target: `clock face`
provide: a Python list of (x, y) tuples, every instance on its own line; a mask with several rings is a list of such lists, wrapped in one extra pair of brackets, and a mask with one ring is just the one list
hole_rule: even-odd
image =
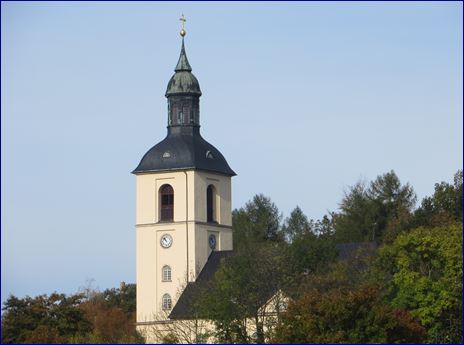
[(215, 249), (216, 247), (216, 236), (213, 234), (211, 234), (208, 239), (209, 245), (211, 249)]
[(165, 234), (161, 236), (160, 243), (163, 248), (169, 248), (172, 244), (173, 241), (171, 236), (169, 234)]

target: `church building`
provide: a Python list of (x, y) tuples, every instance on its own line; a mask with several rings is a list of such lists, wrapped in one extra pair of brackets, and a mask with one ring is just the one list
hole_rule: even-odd
[(231, 177), (237, 175), (229, 166), (221, 152), (203, 138), (200, 133), (200, 98), (202, 94), (198, 80), (192, 73), (192, 68), (187, 58), (184, 42), (185, 31), (182, 25), (182, 42), (179, 59), (175, 68), (175, 73), (169, 81), (165, 95), (167, 99), (167, 136), (147, 152), (133, 172), (136, 177), (136, 272), (137, 294), (137, 329), (143, 333), (144, 329), (169, 319), (173, 311), (182, 309), (180, 305), (176, 305), (188, 285), (196, 281), (202, 271), (209, 267), (217, 266), (218, 258), (232, 251)]

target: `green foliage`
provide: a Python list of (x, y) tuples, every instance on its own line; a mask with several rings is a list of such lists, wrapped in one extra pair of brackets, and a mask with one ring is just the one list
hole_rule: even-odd
[(106, 289), (102, 294), (103, 299), (105, 300), (108, 307), (117, 307), (121, 309), (124, 313), (130, 316), (136, 311), (136, 284), (127, 284), (121, 283), (120, 288)]
[(375, 259), (370, 252), (363, 250), (358, 250), (356, 255), (349, 259), (335, 261), (329, 264), (325, 270), (311, 274), (306, 275), (300, 284), (296, 296), (301, 296), (308, 291), (317, 291), (323, 293), (336, 289), (342, 289), (347, 291), (356, 289), (364, 285), (374, 285), (382, 281), (378, 275), (373, 275), (370, 270), (370, 263)]
[(281, 216), (277, 207), (270, 199), (261, 194), (253, 196), (253, 200), (249, 202), (242, 208), (233, 211), (234, 248), (238, 249), (247, 243), (253, 242), (274, 241), (278, 242), (283, 240), (283, 234), (281, 231)]
[(317, 235), (321, 222), (315, 222), (307, 218), (299, 207), (296, 207), (285, 221), (282, 228), (286, 239), (289, 243), (285, 248), (285, 257), (286, 263), (285, 278), (289, 286), (293, 286), (298, 285), (300, 281), (305, 275), (312, 274), (322, 269), (337, 256), (334, 244), (330, 236)]
[(314, 229), (313, 220), (309, 221), (308, 219), (301, 209), (298, 206), (291, 212), (290, 216), (285, 221), (282, 227), (282, 231), (284, 235), (287, 242), (292, 243), (296, 239), (303, 237), (306, 235), (314, 235)]
[(247, 343), (251, 341), (247, 332), (246, 318), (253, 320), (258, 333), (257, 340), (260, 343), (264, 341), (264, 331), (263, 318), (264, 312), (261, 308), (281, 287), (283, 283), (282, 260), (282, 252), (274, 242), (257, 244), (250, 250), (243, 250), (236, 255), (227, 259), (216, 273), (210, 285), (206, 287), (202, 296), (203, 315), (214, 322), (217, 330), (215, 336), (222, 342), (232, 342)]
[(334, 242), (329, 238), (319, 237), (311, 233), (307, 233), (294, 239), (292, 243), (286, 248), (286, 269), (285, 273), (287, 276), (286, 281), (288, 281), (290, 285), (299, 284), (304, 277), (308, 275), (312, 275), (318, 272), (323, 272), (329, 264), (335, 260), (337, 256), (337, 253)]
[(334, 221), (336, 217), (336, 213), (330, 211), (328, 215), (324, 215), (322, 219), (315, 222), (315, 232), (319, 237), (324, 238), (328, 238), (332, 239), (335, 231), (334, 225)]
[(462, 342), (462, 224), (456, 224), (434, 228), (418, 228), (399, 236), (393, 244), (383, 247), (380, 253), (379, 265), (385, 272), (391, 275), (391, 281), (388, 287), (390, 303), (394, 306), (408, 309), (414, 317), (418, 317), (428, 331), (428, 340), (433, 343)]
[(335, 237), (338, 242), (353, 242), (374, 241), (381, 242), (385, 240), (391, 241), (396, 237), (398, 233), (405, 229), (410, 219), (412, 210), (416, 200), (415, 194), (410, 184), (402, 185), (395, 173), (392, 171), (383, 175), (379, 176), (367, 186), (363, 183), (359, 182), (346, 193), (340, 205), (341, 212), (334, 216)]
[(107, 290), (103, 293), (92, 291), (86, 299), (83, 294), (67, 295), (54, 293), (49, 296), (43, 295), (34, 298), (28, 297), (21, 299), (11, 295), (3, 305), (2, 328), (2, 343), (143, 343), (143, 339), (135, 330), (135, 284), (125, 285), (122, 289), (115, 289)]
[(273, 342), (284, 343), (388, 343), (421, 342), (425, 331), (406, 311), (389, 307), (381, 302), (382, 298), (379, 287), (373, 286), (366, 286), (354, 290), (334, 289), (324, 292), (315, 290), (309, 291), (300, 299), (290, 302), (287, 312), (282, 315), (281, 321), (276, 329)]
[[(247, 318), (252, 318), (257, 332), (256, 342), (264, 342), (264, 324), (262, 306), (284, 285), (285, 275), (282, 268), (283, 263), (286, 258), (285, 253), (284, 233), (281, 226), (281, 215), (275, 204), (267, 197), (260, 194), (256, 196), (242, 208), (233, 211), (234, 248), (237, 254), (233, 257), (227, 259), (217, 272), (213, 280), (201, 297), (201, 304), (204, 317), (213, 320), (216, 326), (216, 338), (222, 342), (237, 342), (244, 343), (252, 341), (247, 331)], [(287, 226), (305, 226), (291, 221)], [(298, 216), (302, 217), (304, 224), (306, 218), (300, 209)], [(294, 218), (298, 217), (295, 213)]]
[(89, 321), (85, 319), (84, 314), (79, 307), (82, 302), (83, 295), (74, 295), (67, 297), (63, 294), (54, 293), (49, 296), (45, 295), (41, 295), (34, 298), (26, 297), (20, 300), (14, 296), (10, 296), (4, 304), (3, 309), (4, 313), (2, 317), (2, 343), (53, 343), (67, 342), (67, 338), (73, 335), (82, 334), (89, 331), (91, 326)]
[[(421, 208), (413, 214), (416, 198), (412, 186), (402, 184), (392, 170), (368, 184), (358, 183), (347, 192), (340, 205), (340, 212), (328, 214), (320, 221), (309, 220), (298, 206), (280, 227), (279, 211), (267, 197), (257, 196), (243, 208), (234, 212), (235, 247), (238, 254), (217, 272), (213, 285), (209, 287), (205, 305), (209, 310), (208, 318), (213, 319), (217, 327), (217, 338), (223, 342), (251, 342), (245, 319), (254, 320), (258, 333), (257, 343), (265, 340), (264, 325), (260, 307), (270, 292), (281, 289), (295, 298), (279, 324), (272, 340), (280, 342), (419, 342), (425, 340), (432, 342), (461, 342), (462, 243), (460, 226), (449, 227), (450, 221), (462, 220), (462, 173), (456, 174), (454, 185), (437, 183), (433, 197), (424, 199)], [(358, 252), (351, 258), (336, 262), (335, 243), (373, 241), (385, 244), (378, 260), (370, 253)], [(419, 220), (426, 224), (448, 224), (436, 229), (410, 229)], [(266, 248), (273, 248), (276, 253), (266, 253)]]
[(458, 170), (454, 176), (454, 183), (450, 184), (445, 182), (436, 183), (434, 193), (431, 197), (424, 198), (419, 208), (415, 212), (412, 225), (416, 227), (421, 226), (436, 226), (458, 222), (462, 222), (462, 203), (463, 191), (462, 187), (463, 179), (463, 175), (462, 170)]

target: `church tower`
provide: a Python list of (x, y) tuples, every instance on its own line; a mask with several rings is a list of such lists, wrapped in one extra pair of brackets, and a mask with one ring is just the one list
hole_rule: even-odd
[(188, 282), (194, 282), (207, 261), (212, 251), (221, 251), (232, 250), (231, 205), (231, 177), (235, 175), (223, 156), (215, 147), (202, 138), (200, 131), (200, 100), (201, 92), (199, 82), (194, 75), (186, 54), (184, 43), (185, 30), (181, 28), (182, 44), (179, 58), (174, 74), (167, 85), (167, 136), (147, 152), (133, 172), (136, 176), (136, 262), (137, 302), (137, 325), (148, 325), (159, 319), (159, 315), (168, 315)]

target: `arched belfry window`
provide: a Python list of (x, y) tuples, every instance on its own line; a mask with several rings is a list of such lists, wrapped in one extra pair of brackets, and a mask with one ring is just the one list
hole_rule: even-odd
[(162, 309), (165, 310), (170, 310), (172, 307), (172, 303), (171, 296), (168, 294), (164, 294), (162, 297)]
[(171, 267), (167, 265), (164, 265), (162, 269), (162, 281), (165, 282), (170, 282), (171, 280)]
[(166, 184), (160, 187), (160, 221), (167, 221), (165, 222), (173, 221), (174, 201), (174, 192), (173, 187), (168, 184)]
[(210, 184), (207, 188), (207, 222), (215, 222), (216, 220), (216, 209), (215, 204), (216, 194), (216, 190), (214, 186)]

